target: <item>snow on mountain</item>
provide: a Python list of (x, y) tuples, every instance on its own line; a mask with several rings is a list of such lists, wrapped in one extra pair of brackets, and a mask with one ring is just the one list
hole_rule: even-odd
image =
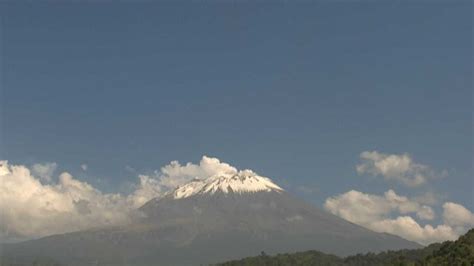
[[(319, 250), (323, 252), (344, 256), (352, 254), (409, 248), (419, 248), (418, 244), (391, 235), (374, 232), (319, 209), (292, 196), (268, 178), (260, 176), (249, 170), (240, 171), (228, 165), (223, 165), (217, 159), (203, 158), (202, 163), (199, 167), (192, 165), (179, 166), (178, 171), (196, 179), (179, 187), (165, 196), (150, 200), (137, 210), (137, 215), (128, 225), (95, 228), (87, 230), (57, 235), (10, 245), (0, 246), (2, 253), (13, 258), (49, 257), (65, 265), (76, 266), (95, 264), (120, 266), (131, 265), (143, 266), (158, 265), (186, 266), (191, 265), (209, 265), (217, 262), (252, 256), (263, 250), (271, 254), (294, 252), (304, 250)], [(172, 176), (176, 168), (164, 169)]]
[(280, 192), (284, 190), (269, 179), (269, 178), (260, 176), (250, 170), (245, 170), (234, 173), (221, 173), (205, 179), (195, 179), (186, 184), (179, 187), (172, 192), (173, 197), (176, 199), (186, 198), (194, 195), (213, 194), (217, 192), (230, 193), (230, 192), (237, 193), (250, 193), (262, 191), (270, 192), (271, 191)]

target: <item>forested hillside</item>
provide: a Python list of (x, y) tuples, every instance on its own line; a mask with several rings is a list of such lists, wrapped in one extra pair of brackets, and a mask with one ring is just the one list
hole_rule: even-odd
[(41, 257), (22, 259), (6, 257), (0, 257), (0, 266), (63, 266), (54, 260), (50, 258), (46, 257)]
[(362, 254), (341, 258), (316, 251), (310, 251), (287, 254), (280, 254), (273, 256), (268, 256), (264, 252), (259, 256), (217, 264), (219, 266), (251, 266), (255, 265), (262, 266), (284, 266), (288, 265), (303, 266), (317, 266), (321, 265), (332, 266), (377, 266), (381, 265), (392, 266), (440, 266), (444, 265), (449, 266), (457, 265), (464, 266), (469, 266), (474, 265), (474, 229), (471, 230), (457, 240), (433, 244), (421, 249), (382, 252), (377, 254), (372, 253)]
[[(421, 249), (382, 252), (377, 254), (372, 253), (362, 254), (342, 258), (317, 251), (310, 251), (287, 254), (280, 254), (273, 256), (269, 256), (263, 252), (258, 256), (217, 264), (214, 266), (320, 266), (379, 266), (381, 265), (390, 266), (474, 266), (474, 229), (472, 229), (457, 240), (433, 244)], [(9, 258), (0, 258), (0, 266), (25, 266), (29, 265), (40, 266), (58, 266), (59, 264), (48, 258), (37, 258), (28, 263)], [(155, 265), (160, 265), (159, 262)]]

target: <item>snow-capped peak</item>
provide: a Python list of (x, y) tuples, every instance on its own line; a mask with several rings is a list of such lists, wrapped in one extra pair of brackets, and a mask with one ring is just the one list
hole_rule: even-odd
[(223, 173), (212, 176), (205, 179), (195, 179), (186, 184), (179, 187), (171, 193), (175, 199), (186, 198), (194, 195), (205, 194), (213, 194), (217, 192), (230, 193), (228, 192), (239, 193), (249, 193), (263, 191), (271, 192), (272, 191), (280, 192), (284, 190), (274, 183), (268, 178), (259, 176), (250, 170), (245, 170), (235, 173)]

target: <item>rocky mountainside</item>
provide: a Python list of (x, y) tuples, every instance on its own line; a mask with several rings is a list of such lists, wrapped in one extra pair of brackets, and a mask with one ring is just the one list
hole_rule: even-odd
[(47, 256), (67, 265), (196, 265), (213, 263), (255, 255), (263, 251), (270, 254), (314, 249), (337, 255), (347, 255), (371, 251), (373, 252), (406, 248), (419, 248), (417, 244), (392, 235), (374, 232), (344, 220), (293, 197), (269, 179), (257, 175), (249, 170), (231, 174), (222, 174), (202, 180), (194, 180), (170, 192), (161, 198), (153, 199), (140, 208), (141, 217), (127, 226), (103, 228), (52, 236), (7, 246), (3, 249), (7, 256), (19, 258), (32, 258), (36, 256)]

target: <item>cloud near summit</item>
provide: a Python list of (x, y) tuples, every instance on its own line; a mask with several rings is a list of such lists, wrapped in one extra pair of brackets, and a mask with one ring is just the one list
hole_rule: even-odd
[(63, 172), (54, 179), (53, 174), (57, 167), (56, 163), (36, 164), (31, 167), (23, 165), (12, 165), (5, 161), (0, 161), (0, 242), (16, 241), (96, 227), (129, 223), (136, 213), (136, 209), (151, 199), (162, 195), (168, 191), (195, 178), (206, 178), (216, 174), (237, 172), (236, 168), (215, 158), (203, 156), (199, 164), (188, 163), (184, 165), (174, 161), (150, 175), (140, 175), (133, 191), (128, 195), (105, 193), (87, 183), (77, 179), (67, 172)]
[[(195, 178), (203, 179), (214, 175), (226, 173), (238, 173), (238, 169), (216, 158), (203, 156), (198, 164), (190, 163), (182, 164), (177, 161), (173, 161), (148, 175), (138, 175), (136, 184), (130, 194), (105, 193), (86, 182), (77, 179), (66, 171), (54, 176), (57, 167), (56, 163), (37, 164), (30, 167), (23, 165), (12, 165), (5, 161), (0, 161), (0, 242), (15, 241), (109, 225), (117, 225), (129, 223), (139, 213), (135, 210), (151, 199), (162, 196), (167, 192)], [(437, 201), (429, 195), (412, 198), (402, 196), (390, 189), (382, 195), (369, 194), (353, 190), (328, 198), (323, 206), (330, 212), (350, 221), (376, 231), (392, 233), (423, 244), (450, 239), (454, 239), (468, 228), (474, 226), (474, 214), (460, 204), (446, 201), (442, 206), (443, 210), (442, 216), (436, 214), (432, 207)], [(413, 217), (423, 221), (431, 222), (437, 217), (442, 217), (443, 224), (436, 226), (419, 224)]]

